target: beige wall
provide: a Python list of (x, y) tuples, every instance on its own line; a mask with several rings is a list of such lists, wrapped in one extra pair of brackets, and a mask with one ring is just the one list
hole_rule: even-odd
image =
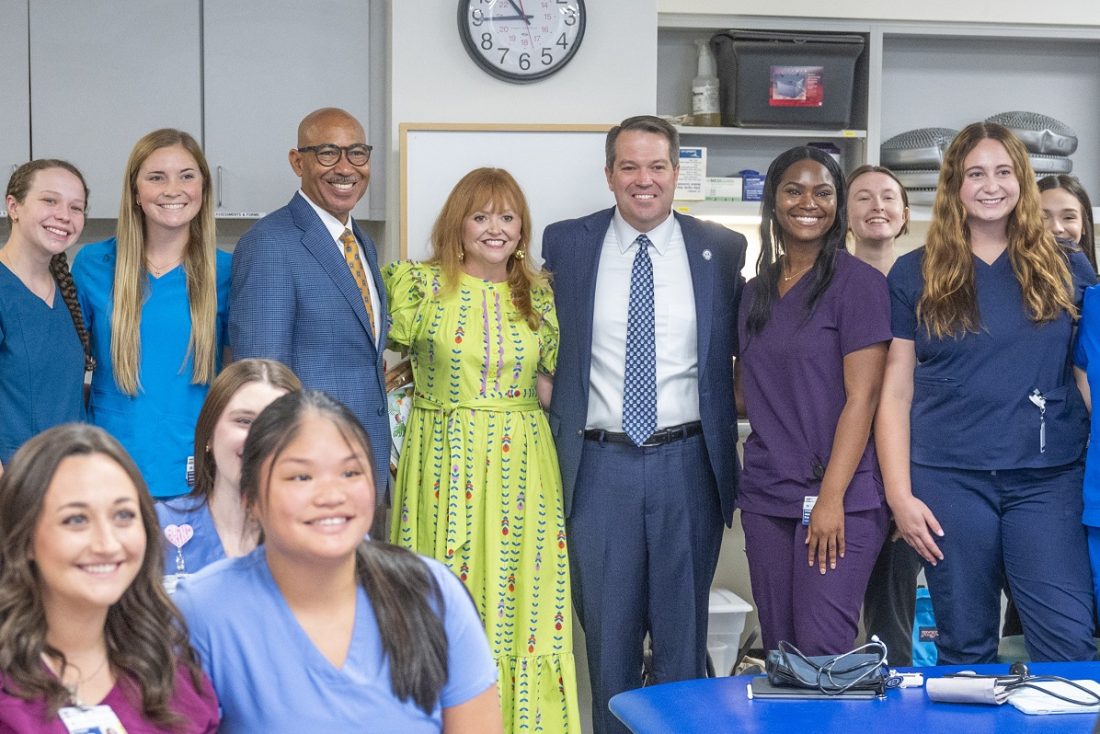
[[(657, 50), (657, 23), (656, 0), (602, 0), (587, 3), (588, 17), (585, 36), (577, 54), (564, 69), (547, 80), (523, 85), (502, 82), (486, 74), (470, 59), (460, 39), (453, 3), (444, 12), (426, 3), (391, 3), (390, 8), (390, 80), (388, 89), (390, 150), (387, 180), (387, 217), (385, 255), (392, 259), (398, 251), (399, 192), (398, 127), (403, 122), (590, 123), (614, 123), (630, 115), (652, 113), (655, 109)], [(578, 165), (601, 165), (598, 160)]]

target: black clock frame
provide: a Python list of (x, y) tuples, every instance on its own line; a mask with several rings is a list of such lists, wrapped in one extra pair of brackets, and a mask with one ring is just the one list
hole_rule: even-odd
[(543, 80), (559, 72), (572, 60), (580, 46), (585, 34), (587, 13), (584, 0), (571, 0), (577, 3), (579, 13), (577, 34), (573, 44), (561, 61), (550, 68), (535, 74), (521, 75), (501, 70), (481, 54), (466, 22), (470, 11), (470, 4), (477, 0), (459, 0), (457, 16), (460, 37), (469, 56), (480, 68), (496, 78), (509, 83), (524, 84)]

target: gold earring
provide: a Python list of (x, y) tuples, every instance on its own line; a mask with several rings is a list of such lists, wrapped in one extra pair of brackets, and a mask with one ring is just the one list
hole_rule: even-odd
[(525, 252), (522, 248), (515, 250), (514, 257), (518, 260), (523, 260), (525, 257)]
[(458, 259), (460, 263), (465, 261), (464, 260), (464, 249), (460, 248), (459, 252), (458, 253)]

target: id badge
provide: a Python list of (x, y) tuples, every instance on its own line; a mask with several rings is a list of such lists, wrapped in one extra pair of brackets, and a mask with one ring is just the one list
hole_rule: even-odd
[(99, 705), (90, 707), (64, 707), (59, 710), (59, 716), (69, 734), (126, 734), (126, 730), (109, 705)]
[(817, 496), (805, 496), (804, 498), (802, 510), (802, 526), (808, 526), (811, 514), (818, 498)]

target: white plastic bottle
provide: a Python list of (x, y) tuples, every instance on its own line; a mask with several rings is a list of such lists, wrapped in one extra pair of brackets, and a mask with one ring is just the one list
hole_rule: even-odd
[(698, 63), (697, 74), (692, 83), (692, 116), (693, 124), (697, 126), (721, 126), (719, 90), (719, 82), (715, 69), (715, 60), (707, 41), (703, 39), (695, 41), (698, 47)]

